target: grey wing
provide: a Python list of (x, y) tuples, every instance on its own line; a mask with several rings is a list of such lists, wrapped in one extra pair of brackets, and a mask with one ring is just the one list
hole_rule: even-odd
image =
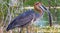
[(33, 19), (33, 15), (29, 15), (25, 17), (20, 19), (21, 18), (17, 18), (16, 22), (16, 26), (25, 26), (27, 24), (31, 23), (32, 19)]
[[(26, 26), (24, 25), (31, 23), (32, 19), (33, 19), (33, 15), (29, 15), (27, 16), (23, 17), (25, 18), (21, 18), (19, 17), (14, 19), (8, 26), (6, 30), (7, 30), (7, 31), (16, 27)], [(22, 16), (21, 15), (21, 17), (22, 17)]]

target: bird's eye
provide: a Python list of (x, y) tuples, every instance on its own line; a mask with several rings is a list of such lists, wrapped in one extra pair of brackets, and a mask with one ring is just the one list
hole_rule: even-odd
[(36, 3), (37, 6), (39, 3)]

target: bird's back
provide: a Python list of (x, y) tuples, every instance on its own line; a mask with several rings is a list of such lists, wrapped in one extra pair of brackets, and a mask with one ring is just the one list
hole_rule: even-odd
[[(7, 30), (7, 31), (16, 27), (21, 27), (29, 24), (29, 22), (30, 24), (33, 18), (35, 19), (36, 19), (36, 17), (39, 17), (39, 14), (37, 12), (36, 14), (34, 10), (26, 10), (28, 11), (24, 12), (18, 16), (8, 25)], [(34, 17), (35, 16), (35, 18)]]

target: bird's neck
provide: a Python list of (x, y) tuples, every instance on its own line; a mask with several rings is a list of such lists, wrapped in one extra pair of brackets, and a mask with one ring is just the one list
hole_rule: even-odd
[(43, 11), (41, 10), (37, 10), (39, 11), (35, 11), (40, 14), (41, 17), (43, 15)]
[(42, 16), (43, 15), (43, 11), (39, 11), (40, 15)]

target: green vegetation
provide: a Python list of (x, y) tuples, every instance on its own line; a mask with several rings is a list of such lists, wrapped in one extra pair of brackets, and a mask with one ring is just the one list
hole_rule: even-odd
[[(43, 5), (47, 6), (51, 5), (49, 6), (55, 7), (59, 7), (60, 6), (59, 2), (60, 4), (60, 0), (51, 0), (49, 5), (49, 0), (28, 0), (24, 2), (24, 6), (33, 6), (35, 2), (42, 2), (43, 4)], [(60, 8), (56, 9), (54, 8), (50, 8), (50, 13), (51, 11), (53, 21), (56, 21), (59, 25), (60, 19)], [(44, 20), (47, 21), (48, 21), (48, 17), (46, 12), (44, 15)]]
[[(59, 2), (60, 4), (60, 0), (56, 0), (56, 3), (55, 0), (51, 0), (50, 3), (50, 5), (48, 1), (49, 0), (44, 1), (46, 0), (27, 0), (23, 3), (24, 7), (27, 6), (25, 7), (29, 6), (33, 6), (35, 2), (42, 2), (44, 4), (42, 5), (48, 6), (49, 6), (49, 5), (54, 7), (55, 6), (59, 7), (60, 6)], [(4, 20), (5, 20), (7, 15), (8, 9), (9, 0), (3, 0), (2, 4), (1, 2), (0, 5), (0, 22), (4, 14)], [(50, 9), (50, 13), (51, 11), (53, 21), (56, 21), (58, 24), (60, 21), (60, 9), (58, 8), (59, 9), (51, 8)], [(45, 21), (48, 21), (48, 16), (46, 15), (48, 15), (45, 11), (44, 16), (45, 17), (43, 17)], [(10, 8), (10, 12), (13, 13), (18, 9), (14, 8), (13, 7), (13, 11), (12, 8)], [(20, 9), (19, 8), (17, 12), (19, 12), (19, 13), (15, 13), (13, 16), (14, 19), (14, 16), (19, 14), (20, 13), (22, 13)], [(4, 3), (5, 1), (5, 5)], [(7, 3), (6, 4), (6, 2), (7, 2)], [(23, 12), (24, 12), (24, 11), (23, 10)]]
[(24, 2), (25, 7), (26, 6), (30, 6), (28, 5), (33, 6), (35, 2), (42, 2), (45, 6), (52, 5), (50, 6), (55, 6), (57, 4), (58, 7), (60, 4), (59, 5), (60, 1), (60, 0), (56, 0), (56, 3), (55, 0), (51, 0), (49, 5), (49, 1), (47, 0), (28, 0)]
[[(2, 3), (0, 3), (0, 27), (3, 26), (5, 22), (6, 22), (6, 27), (8, 25), (8, 20), (9, 20), (9, 18), (6, 20), (7, 14), (8, 14), (8, 9), (11, 9), (9, 10), (12, 15), (12, 21), (19, 14), (23, 12), (26, 12), (22, 10), (20, 7), (17, 9), (17, 7), (11, 7), (9, 8), (8, 3), (9, 3), (9, 0), (3, 0), (3, 2)], [(35, 2), (42, 2), (44, 6), (45, 5), (45, 6), (49, 6), (49, 5), (53, 7), (60, 7), (60, 0), (57, 0), (55, 1), (55, 0), (52, 0), (50, 1), (50, 4), (49, 4), (48, 0), (27, 0), (23, 4), (24, 7), (33, 6)], [(52, 16), (52, 20), (53, 20), (52, 22), (60, 25), (60, 8), (50, 8), (50, 11)], [(45, 11), (43, 18), (44, 21), (47, 21), (46, 23), (46, 25), (48, 25), (49, 26), (49, 22), (48, 22), (48, 14)], [(57, 31), (57, 30), (60, 30), (60, 28), (54, 28), (54, 27), (42, 28), (43, 29), (47, 31), (50, 31), (51, 28), (52, 30), (55, 29), (54, 32), (56, 30)], [(36, 27), (41, 28), (39, 26)], [(4, 32), (6, 32), (5, 30)], [(21, 2), (19, 1), (19, 2)], [(4, 22), (2, 23), (2, 22)], [(24, 9), (25, 10), (25, 9)], [(9, 16), (8, 16), (9, 17)], [(5, 20), (6, 20), (6, 21)], [(15, 29), (16, 30), (16, 29)], [(13, 30), (14, 31), (14, 30)]]

